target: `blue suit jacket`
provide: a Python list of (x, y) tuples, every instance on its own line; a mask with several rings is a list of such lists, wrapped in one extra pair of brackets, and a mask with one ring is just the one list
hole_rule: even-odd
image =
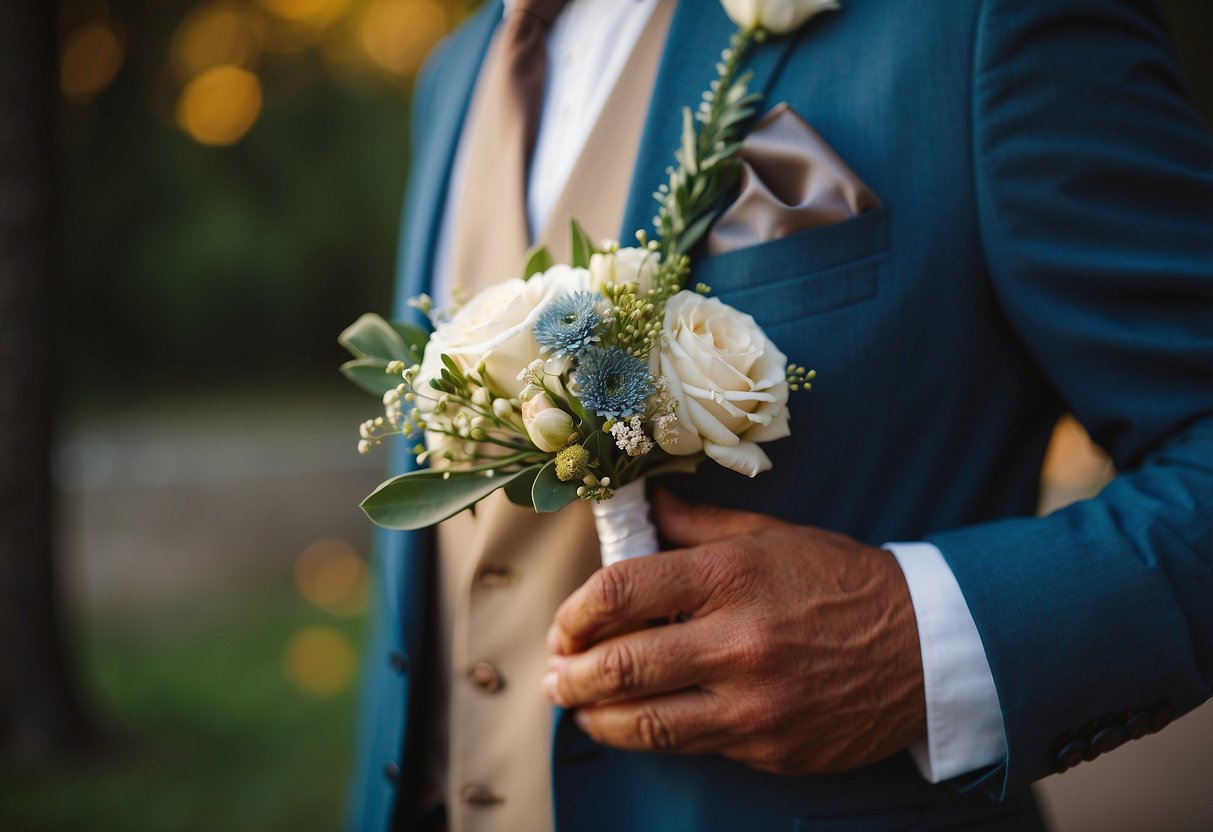
[[(794, 402), (793, 436), (768, 448), (776, 467), (751, 482), (714, 465), (670, 485), (690, 498), (772, 513), (789, 520), (839, 530), (871, 543), (924, 538), (938, 545), (956, 576), (982, 637), (1003, 712), (1008, 754), (1002, 765), (952, 784), (928, 787), (903, 755), (868, 769), (831, 777), (778, 777), (715, 758), (628, 754), (594, 746), (566, 719), (558, 719), (553, 751), (556, 818), (562, 830), (881, 829), (972, 822), (1034, 779), (1160, 725), (1209, 698), (1213, 674), (1213, 158), (1206, 126), (1185, 102), (1180, 75), (1155, 6), (1130, 0), (933, 0), (844, 0), (843, 11), (821, 16), (797, 36), (761, 45), (752, 62), (768, 106), (785, 100), (808, 120), (884, 201), (883, 210), (714, 258), (699, 258), (695, 276), (724, 300), (753, 314), (793, 360), (819, 370), (814, 392)], [(383, 533), (377, 551), (378, 604), (365, 673), (359, 772), (351, 796), (350, 827), (378, 831), (408, 816), (415, 796), (421, 692), (427, 667), (429, 552), (427, 535)], [(413, 107), (413, 166), (402, 234), (397, 315), (408, 316), (403, 299), (427, 287), (451, 161), (474, 79), (501, 9), (495, 1), (437, 50), (417, 84)], [(716, 0), (682, 0), (675, 14), (642, 142), (621, 239), (649, 224), (653, 191), (678, 142), (679, 108), (697, 99), (732, 28)], [(1063, 409), (1074, 412), (1122, 472), (1097, 498), (1033, 519), (1041, 459), (1053, 424)]]

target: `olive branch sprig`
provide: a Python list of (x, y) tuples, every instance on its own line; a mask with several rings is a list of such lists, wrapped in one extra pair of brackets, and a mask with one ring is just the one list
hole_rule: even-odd
[(754, 115), (761, 93), (748, 91), (753, 71), (738, 72), (749, 47), (764, 36), (760, 28), (750, 27), (735, 31), (716, 66), (718, 76), (704, 93), (697, 110), (683, 107), (681, 144), (675, 155), (677, 165), (667, 168), (668, 180), (653, 194), (660, 206), (653, 223), (663, 262), (674, 261), (694, 248), (720, 213), (740, 176), (741, 163), (737, 156), (741, 144), (739, 127)]

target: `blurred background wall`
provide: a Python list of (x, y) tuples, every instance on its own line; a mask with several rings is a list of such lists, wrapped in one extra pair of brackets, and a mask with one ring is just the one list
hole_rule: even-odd
[[(9, 654), (0, 667), (0, 830), (318, 830), (335, 828), (350, 753), (354, 684), (364, 609), (368, 529), (356, 505), (378, 480), (382, 462), (355, 454), (356, 426), (374, 406), (337, 377), (336, 333), (364, 309), (387, 309), (408, 154), (407, 112), (410, 83), (427, 51), (478, 3), (435, 0), (62, 0), (55, 4), (9, 3), (0, 15), (0, 79), (46, 81), (33, 98), (0, 98), (30, 113), (0, 109), (0, 149), (22, 140), (40, 162), (25, 168), (0, 160), (0, 199), (9, 219), (25, 210), (32, 221), (17, 227), (45, 242), (31, 262), (7, 257), (14, 235), (0, 239), (0, 358), (19, 368), (0, 393), (0, 452), (21, 462), (0, 485), (0, 636)], [(1213, 829), (1213, 712), (1207, 705), (1167, 731), (1042, 785), (1058, 830)], [(1095, 493), (1112, 472), (1073, 421), (1062, 423), (1044, 473), (1046, 509)], [(1194, 101), (1211, 113), (1213, 21), (1207, 0), (1168, 2)], [(17, 25), (44, 26), (45, 39), (17, 37)], [(38, 538), (38, 519), (53, 518), (53, 538)]]

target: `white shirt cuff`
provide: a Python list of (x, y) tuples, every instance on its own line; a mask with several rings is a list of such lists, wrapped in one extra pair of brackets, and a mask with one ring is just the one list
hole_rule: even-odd
[(911, 746), (910, 752), (923, 778), (934, 784), (1005, 760), (1007, 747), (997, 692), (977, 629), (954, 575), (937, 547), (928, 543), (885, 543), (884, 548), (892, 553), (903, 571), (916, 615), (923, 669), (927, 717), (927, 738)]

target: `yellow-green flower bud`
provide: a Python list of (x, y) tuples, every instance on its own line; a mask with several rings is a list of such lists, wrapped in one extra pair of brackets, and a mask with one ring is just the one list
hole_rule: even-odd
[(555, 470), (558, 477), (561, 481), (568, 482), (574, 481), (583, 477), (586, 467), (590, 460), (590, 453), (581, 445), (573, 444), (560, 451), (556, 458)]

